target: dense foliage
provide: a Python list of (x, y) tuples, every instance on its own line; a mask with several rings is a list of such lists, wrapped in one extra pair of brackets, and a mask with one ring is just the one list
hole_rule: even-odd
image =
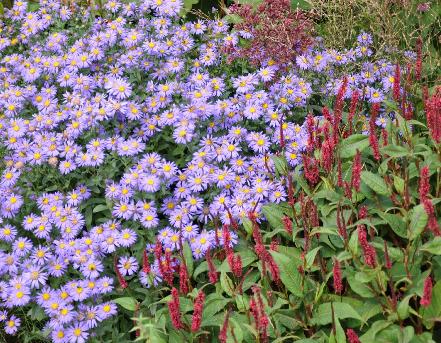
[[(269, 0), (257, 8), (237, 5), (230, 11), (240, 17), (232, 28), (221, 18), (184, 22), (181, 17), (183, 3), (179, 0), (153, 0), (125, 3), (107, 1), (101, 9), (64, 6), (57, 1), (42, 0), (37, 7), (17, 0), (0, 23), (0, 151), (2, 158), (0, 188), (0, 320), (4, 326), (3, 338), (17, 336), (20, 342), (127, 342), (135, 340), (151, 342), (433, 342), (441, 310), (441, 231), (439, 226), (441, 167), (441, 88), (424, 88), (422, 40), (417, 41), (418, 50), (400, 52), (403, 64), (377, 57), (372, 35), (362, 31), (351, 48), (339, 50), (325, 48), (320, 37), (312, 37), (306, 12), (290, 9), (272, 23), (268, 20), (277, 3), (288, 6), (287, 0)], [(300, 45), (292, 41), (270, 56), (282, 34), (298, 35)], [(250, 57), (260, 52), (259, 64)], [(290, 24), (284, 32), (276, 28)]]

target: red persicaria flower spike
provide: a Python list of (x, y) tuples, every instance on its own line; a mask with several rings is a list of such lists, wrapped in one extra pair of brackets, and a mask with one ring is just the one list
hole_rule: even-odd
[(359, 243), (363, 251), (365, 263), (369, 266), (373, 268), (375, 268), (376, 264), (376, 252), (374, 248), (369, 243), (368, 244), (366, 231), (364, 225), (358, 225), (357, 230), (358, 228), (358, 235)]
[(230, 311), (228, 311), (226, 315), (221, 329), (218, 337), (221, 343), (226, 343), (227, 341), (227, 334), (228, 330), (229, 322)]
[[(432, 216), (429, 216), (428, 226), (429, 230), (431, 230), (435, 236), (441, 236), (441, 231), (438, 223), (434, 214), (430, 215)], [(429, 203), (433, 206), (430, 200), (428, 200), (424, 202), (426, 203), (424, 204)], [(425, 205), (426, 213), (427, 211), (426, 207)]]
[(227, 256), (230, 252), (230, 250), (232, 250), (230, 246), (230, 242), (231, 238), (228, 225), (224, 225), (223, 228), (223, 232), (222, 232), (224, 244), (225, 252), (226, 250)]
[(335, 293), (340, 294), (342, 293), (343, 287), (341, 272), (341, 268), (340, 263), (337, 259), (334, 260), (333, 271), (333, 279), (334, 289)]
[(361, 161), (361, 154), (359, 150), (357, 148), (356, 154), (353, 161), (352, 174), (351, 181), (351, 185), (357, 192), (360, 191), (361, 177), (362, 166)]
[(345, 196), (349, 199), (353, 198), (352, 197), (352, 188), (350, 183), (346, 181), (343, 182), (344, 192)]
[(302, 155), (303, 159), (304, 171), (304, 176), (309, 183), (313, 186), (318, 183), (319, 179), (320, 179), (319, 174), (319, 169), (318, 164), (315, 158), (311, 158), (309, 157), (305, 154)]
[(426, 307), (427, 307), (431, 304), (432, 300), (432, 279), (429, 274), (429, 276), (425, 279), (423, 291), (423, 297), (422, 297), (420, 302), (421, 306)]
[(347, 329), (346, 334), (349, 343), (361, 343), (357, 335), (353, 329)]
[(400, 76), (400, 65), (397, 63), (395, 67), (395, 72), (393, 82), (393, 96), (394, 100), (398, 102), (400, 97), (400, 81), (401, 83)]
[(386, 129), (384, 127), (382, 130), (383, 146), (387, 146), (388, 144), (388, 133)]
[(279, 126), (280, 134), (279, 132), (280, 136), (280, 145), (283, 150), (285, 147), (285, 143), (283, 127), (283, 122), (281, 119)]
[(427, 124), (431, 135), (433, 139), (437, 144), (441, 144), (441, 87), (439, 86), (436, 90), (434, 94), (429, 98), (427, 93), (427, 99), (425, 102), (425, 109)]
[(342, 163), (340, 158), (339, 157), (337, 164), (337, 186), (339, 187), (343, 187), (342, 167)]
[(374, 103), (371, 108), (370, 119), (371, 121), (375, 122), (376, 119), (378, 115), (381, 105), (381, 103)]
[(185, 263), (181, 262), (180, 267), (179, 274), (180, 288), (180, 292), (183, 294), (187, 294), (189, 291), (189, 280), (188, 271), (186, 266)]
[(322, 145), (321, 150), (321, 163), (323, 167), (327, 173), (331, 173), (330, 172), (332, 168), (333, 162), (334, 147), (332, 142), (331, 139), (327, 139)]
[[(262, 342), (267, 342), (268, 338), (267, 329), (269, 324), (269, 320), (266, 314), (264, 305), (263, 300), (261, 294), (261, 289), (257, 286), (253, 287), (254, 297), (257, 300), (253, 302), (253, 307), (252, 312), (255, 320), (256, 328), (259, 333), (261, 343)], [(251, 310), (251, 303), (250, 308)]]
[(313, 113), (309, 113), (306, 119), (306, 120), (308, 135), (307, 151), (312, 151), (316, 145), (315, 142), (316, 123), (313, 115), (311, 114)]
[(333, 132), (333, 140), (334, 144), (338, 144), (338, 131), (339, 125), (342, 119), (342, 111), (344, 103), (344, 98), (346, 93), (348, 81), (348, 77), (344, 76), (343, 80), (338, 92), (334, 108)]
[(384, 240), (384, 249), (385, 263), (385, 267), (386, 269), (390, 269), (392, 268), (392, 264), (389, 256), (387, 242), (386, 244), (386, 240)]
[(429, 181), (430, 177), (429, 172), (429, 168), (428, 166), (424, 166), (420, 171), (419, 187), (419, 191), (420, 201), (422, 204), (428, 197), (428, 195), (430, 191), (430, 183)]
[(183, 325), (181, 319), (180, 306), (180, 302), (178, 290), (174, 287), (172, 289), (172, 299), (168, 304), (170, 315), (171, 320), (174, 327), (179, 330), (179, 329), (183, 328)]
[(218, 280), (218, 272), (217, 272), (211, 257), (210, 250), (209, 248), (206, 253), (206, 259), (208, 266), (209, 274), (208, 272), (210, 283), (215, 284)]
[(267, 256), (266, 262), (268, 263), (270, 271), (272, 277), (274, 282), (279, 283), (280, 281), (280, 270), (277, 264), (270, 253), (268, 252), (266, 252)]
[(260, 317), (260, 314), (254, 297), (251, 297), (250, 302), (250, 306), (249, 304), (250, 310), (250, 311), (253, 317), (256, 324), (256, 328), (257, 330), (259, 321)]
[(345, 220), (341, 208), (340, 204), (338, 204), (337, 209), (337, 214), (336, 219), (337, 223), (338, 231), (341, 237), (346, 241), (347, 239), (347, 233)]
[(147, 252), (145, 249), (143, 252), (143, 269), (144, 273), (148, 274), (151, 270), (148, 257)]
[(381, 157), (379, 149), (378, 140), (376, 134), (376, 126), (375, 121), (379, 111), (380, 107), (380, 103), (376, 103), (372, 105), (369, 126), (369, 140), (371, 147), (373, 151), (374, 158), (378, 161)]
[(333, 121), (328, 108), (325, 106), (324, 108), (323, 106), (322, 113), (323, 117), (329, 122), (332, 123)]
[(115, 254), (114, 261), (114, 269), (117, 276), (118, 281), (121, 287), (122, 288), (124, 289), (128, 287), (128, 283), (127, 282), (121, 273), (118, 267), (117, 262), (117, 258)]
[(278, 239), (273, 238), (270, 245), (270, 250), (272, 251), (276, 251), (276, 252), (278, 251), (279, 243), (277, 240)]
[(293, 230), (293, 226), (292, 222), (289, 217), (285, 215), (285, 216), (282, 217), (282, 221), (285, 231), (291, 236), (292, 236)]
[(202, 315), (205, 298), (205, 295), (201, 289), (198, 294), (195, 300), (194, 305), (194, 309), (192, 319), (192, 324), (191, 328), (192, 332), (197, 332), (200, 328), (202, 320)]
[(358, 213), (358, 220), (367, 218), (368, 212), (368, 210), (366, 206), (361, 206)]
[(235, 256), (233, 254), (232, 266), (231, 264), (231, 269), (233, 273), (236, 277), (240, 277), (242, 274), (242, 260), (240, 255), (239, 254)]
[(416, 47), (416, 51), (417, 55), (415, 67), (415, 75), (417, 80), (419, 80), (421, 79), (422, 69), (422, 48), (423, 42), (421, 37), (418, 37)]
[(162, 245), (160, 241), (158, 240), (157, 239), (154, 250), (155, 257), (158, 261), (161, 259), (163, 248), (162, 250)]

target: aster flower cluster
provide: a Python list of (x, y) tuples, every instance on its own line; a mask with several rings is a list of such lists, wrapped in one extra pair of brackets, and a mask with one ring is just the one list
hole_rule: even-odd
[[(127, 246), (128, 240), (123, 237), (131, 234), (127, 229), (123, 230), (114, 222), (109, 222), (99, 227), (94, 227), (89, 231), (85, 231), (85, 221), (83, 215), (79, 212), (78, 205), (90, 196), (90, 192), (84, 187), (80, 187), (65, 195), (59, 192), (42, 195), (36, 199), (38, 211), (25, 216), (20, 226), (29, 234), (18, 235), (20, 230), (9, 224), (1, 223), (0, 239), (8, 244), (8, 248), (0, 253), (2, 264), (0, 271), (2, 279), (0, 283), (2, 306), (11, 309), (37, 303), (42, 308), (49, 319), (45, 327), (51, 332), (53, 342), (63, 342), (68, 341), (77, 342), (84, 341), (89, 335), (88, 331), (110, 316), (116, 313), (116, 306), (111, 303), (95, 300), (113, 290), (113, 279), (103, 275), (104, 267), (102, 261), (103, 257), (113, 251), (116, 246)], [(70, 278), (56, 287), (51, 286), (50, 280), (71, 274), (71, 270), (77, 270), (81, 278)], [(12, 317), (6, 321), (5, 332), (14, 333), (21, 321)], [(39, 244), (26, 236), (32, 236), (47, 244)]]
[[(359, 93), (361, 100), (377, 103), (394, 90), (395, 63), (360, 63), (371, 54), (369, 35), (363, 32), (355, 49), (342, 52), (325, 49), (318, 44), (296, 58), (297, 69), (286, 71), (269, 58), (259, 68), (244, 74), (225, 74), (222, 69), (224, 48), (239, 43), (223, 19), (181, 24), (177, 18), (183, 2), (177, 0), (145, 1), (140, 4), (109, 1), (105, 4), (109, 19), (93, 18), (87, 10), (84, 14), (85, 29), (80, 34), (72, 30), (72, 10), (55, 1), (42, 0), (37, 11), (27, 13), (27, 2), (17, 1), (7, 13), (11, 23), (0, 28), (0, 137), (5, 149), (5, 162), (0, 181), (0, 240), (7, 246), (0, 253), (0, 290), (1, 306), (7, 309), (5, 332), (15, 333), (21, 321), (11, 313), (17, 308), (36, 303), (42, 307), (48, 319), (46, 326), (54, 342), (82, 342), (87, 340), (91, 329), (116, 312), (116, 305), (102, 300), (113, 288), (113, 279), (102, 275), (110, 269), (123, 287), (136, 275), (147, 288), (165, 282), (172, 284), (181, 262), (172, 255), (188, 243), (195, 259), (210, 258), (210, 251), (223, 246), (229, 251), (236, 275), (241, 275), (241, 261), (231, 253), (239, 237), (232, 228), (252, 214), (256, 227), (263, 204), (287, 201), (286, 186), (273, 176), (276, 168), (272, 156), (282, 151), (289, 165), (294, 167), (302, 163), (302, 154), (311, 143), (308, 128), (312, 122), (295, 123), (295, 113), (304, 116), (314, 90), (337, 95), (343, 81), (339, 68), (360, 65), (362, 70), (347, 76), (347, 84), (341, 98), (348, 99)], [(30, 185), (23, 181), (27, 174), (48, 166), (69, 185), (78, 181), (76, 177), (86, 170), (100, 170), (112, 159), (124, 162), (125, 169), (101, 182), (102, 196), (111, 209), (110, 216), (98, 225), (87, 223), (81, 206), (97, 192), (80, 183), (69, 192), (29, 193)], [(138, 235), (151, 231), (156, 239), (149, 242), (143, 254), (142, 269), (139, 261), (126, 250), (137, 241)], [(174, 160), (171, 154), (151, 151), (156, 141), (183, 147), (188, 155), (185, 160)], [(261, 243), (257, 242), (274, 278), (279, 279), (277, 266)], [(217, 272), (210, 263), (210, 279), (217, 280)], [(59, 278), (65, 281), (56, 287), (50, 281)], [(113, 264), (107, 254), (118, 254)], [(141, 228), (137, 231), (128, 227), (135, 223)], [(385, 124), (377, 116), (375, 125)]]

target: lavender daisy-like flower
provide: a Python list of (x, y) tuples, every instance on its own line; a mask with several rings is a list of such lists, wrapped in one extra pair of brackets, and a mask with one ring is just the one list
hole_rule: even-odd
[(118, 268), (122, 275), (126, 276), (126, 275), (130, 276), (137, 272), (139, 268), (139, 265), (136, 259), (132, 256), (123, 256), (119, 258), (118, 264)]
[(87, 330), (88, 329), (85, 323), (83, 322), (79, 322), (68, 328), (67, 333), (67, 338), (69, 342), (76, 343), (84, 343), (88, 340), (89, 334)]
[(6, 322), (4, 328), (5, 332), (8, 334), (13, 335), (17, 332), (19, 327), (20, 327), (21, 321), (22, 320), (14, 315), (12, 315)]
[(107, 82), (105, 86), (110, 96), (111, 95), (120, 100), (128, 98), (131, 95), (132, 89), (129, 83), (125, 80), (121, 78), (112, 78)]

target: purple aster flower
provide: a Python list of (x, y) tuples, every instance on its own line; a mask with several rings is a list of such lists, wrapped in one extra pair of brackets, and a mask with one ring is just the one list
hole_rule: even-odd
[(138, 271), (139, 267), (139, 265), (136, 259), (132, 256), (123, 256), (119, 258), (118, 264), (118, 268), (122, 275), (126, 276), (127, 275), (129, 276), (134, 274), (134, 273)]
[(7, 334), (13, 335), (18, 331), (18, 327), (19, 329), (21, 323), (21, 319), (16, 317), (17, 316), (13, 315), (6, 321), (4, 329)]
[(67, 329), (67, 335), (66, 335), (69, 342), (76, 343), (84, 343), (87, 341), (89, 334), (87, 330), (88, 329), (86, 324), (82, 322), (80, 322), (75, 324)]

